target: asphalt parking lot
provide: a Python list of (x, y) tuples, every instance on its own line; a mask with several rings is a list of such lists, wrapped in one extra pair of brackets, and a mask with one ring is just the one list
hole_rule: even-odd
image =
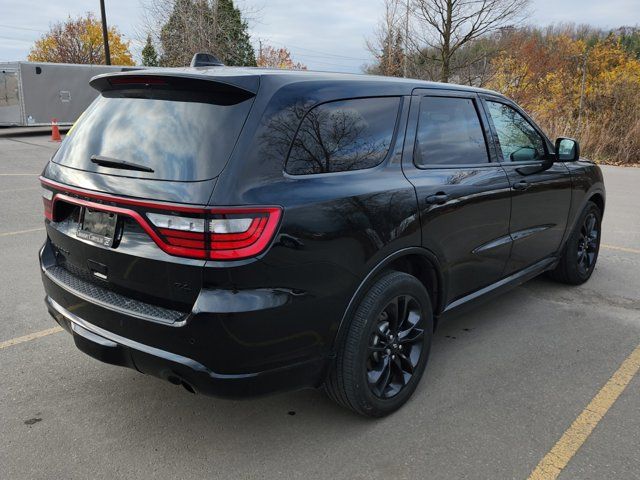
[(36, 254), (44, 239), (43, 217), (38, 174), (57, 146), (47, 136), (0, 129), (0, 412), (0, 479), (260, 478), (513, 479), (541, 478), (582, 479), (640, 479), (640, 373), (636, 373), (640, 357), (640, 255), (640, 169), (604, 167), (608, 195), (599, 262), (592, 279), (581, 287), (569, 287), (539, 278), (446, 323), (436, 333), (430, 365), (413, 399), (398, 413), (378, 421), (362, 419), (334, 405), (321, 392), (304, 391), (251, 400), (231, 401), (192, 395), (168, 383), (128, 370), (99, 363), (76, 349), (70, 336), (58, 330), (45, 310)]

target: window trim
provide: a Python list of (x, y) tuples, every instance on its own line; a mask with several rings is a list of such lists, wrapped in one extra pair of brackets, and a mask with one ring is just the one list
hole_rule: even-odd
[[(403, 106), (405, 101), (405, 96), (401, 95), (371, 95), (360, 97), (335, 98), (317, 103), (309, 107), (301, 119), (287, 151), (286, 157), (283, 163), (282, 172), (286, 178), (295, 179), (324, 176), (342, 174), (355, 174), (359, 172), (368, 171), (380, 168), (386, 165), (391, 157), (396, 145)], [(302, 125), (311, 111), (323, 105), (338, 102), (354, 100), (379, 99), (382, 98), (396, 98), (399, 100), (393, 130), (389, 147), (384, 158), (378, 163), (370, 167), (351, 170), (336, 171), (330, 172), (306, 173), (298, 174), (290, 173), (286, 170), (295, 141)]]
[[(500, 165), (516, 165), (520, 166), (533, 165), (538, 165), (549, 160), (552, 150), (550, 147), (550, 142), (548, 138), (540, 128), (516, 103), (506, 98), (483, 94), (480, 97), (490, 129), (494, 144), (497, 161)], [(489, 110), (488, 102), (499, 103), (511, 108), (521, 115), (524, 119), (542, 139), (543, 147), (545, 151), (545, 155), (543, 159), (525, 160), (519, 161), (505, 160), (503, 156), (496, 128)]]
[[(476, 93), (468, 91), (431, 91), (420, 90), (415, 96), (419, 97), (417, 117), (415, 127), (415, 136), (412, 148), (412, 163), (415, 168), (419, 170), (446, 169), (459, 169), (484, 168), (492, 166), (500, 166), (494, 159), (492, 131), (487, 126), (486, 114)], [(462, 99), (467, 99), (472, 101), (475, 110), (479, 121), (485, 142), (485, 146), (487, 154), (487, 162), (483, 163), (455, 164), (433, 164), (419, 165), (417, 162), (416, 148), (418, 140), (420, 115), (420, 108), (425, 97), (432, 97)]]

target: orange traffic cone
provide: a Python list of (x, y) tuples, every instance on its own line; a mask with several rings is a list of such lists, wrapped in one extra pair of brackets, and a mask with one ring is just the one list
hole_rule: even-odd
[(52, 129), (51, 136), (51, 140), (49, 141), (55, 142), (59, 142), (61, 141), (61, 137), (59, 129), (56, 118), (53, 118), (51, 123)]

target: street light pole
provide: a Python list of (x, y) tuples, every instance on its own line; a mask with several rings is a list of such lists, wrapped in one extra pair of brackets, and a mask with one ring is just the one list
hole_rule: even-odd
[(100, 0), (102, 27), (103, 39), (104, 45), (105, 59), (106, 65), (111, 65), (110, 53), (109, 46), (108, 37), (108, 33), (105, 9), (105, 5), (104, 0)]

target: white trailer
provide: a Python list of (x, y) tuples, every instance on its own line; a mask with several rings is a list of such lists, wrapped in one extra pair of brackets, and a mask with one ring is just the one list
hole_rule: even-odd
[(0, 126), (38, 126), (49, 125), (54, 117), (60, 125), (71, 125), (96, 97), (98, 93), (89, 85), (89, 81), (93, 76), (104, 73), (140, 69), (145, 67), (133, 67), (50, 63), (38, 62), (0, 62)]

